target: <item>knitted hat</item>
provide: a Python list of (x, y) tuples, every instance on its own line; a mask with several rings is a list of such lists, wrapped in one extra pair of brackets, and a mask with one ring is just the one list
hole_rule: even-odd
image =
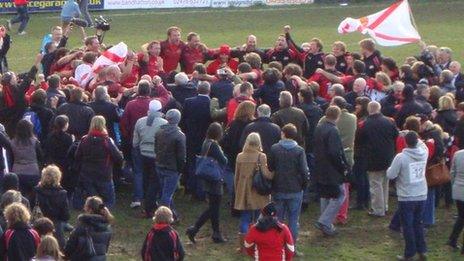
[(219, 54), (224, 55), (230, 55), (231, 49), (228, 45), (224, 44), (225, 45), (221, 45), (219, 49)]
[(269, 216), (273, 217), (276, 216), (277, 212), (274, 202), (270, 202), (261, 210), (261, 214), (264, 216)]
[(4, 175), (3, 180), (2, 191), (5, 192), (5, 191), (13, 189), (14, 190), (18, 190), (19, 186), (19, 180), (17, 174), (11, 172)]
[(157, 112), (162, 109), (162, 106), (159, 100), (155, 99), (151, 101), (150, 100), (149, 107), (149, 111), (152, 112)]
[(170, 109), (166, 114), (166, 120), (171, 124), (178, 124), (180, 122), (181, 118), (181, 114), (179, 110), (175, 109)]

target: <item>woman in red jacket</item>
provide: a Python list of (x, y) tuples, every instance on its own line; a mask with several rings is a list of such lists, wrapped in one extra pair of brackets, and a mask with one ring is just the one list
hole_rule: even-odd
[(288, 261), (292, 260), (295, 252), (295, 248), (292, 236), (288, 227), (284, 224), (279, 222), (276, 216), (277, 213), (274, 202), (271, 202), (262, 209), (260, 217), (258, 219), (257, 223), (250, 228), (245, 238), (244, 244), (247, 251), (248, 255), (254, 257), (256, 261), (280, 261), (284, 260)]

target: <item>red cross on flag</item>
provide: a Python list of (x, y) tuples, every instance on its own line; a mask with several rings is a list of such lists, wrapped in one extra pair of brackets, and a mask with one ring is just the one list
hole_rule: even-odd
[(363, 34), (367, 34), (375, 40), (379, 45), (386, 46), (397, 46), (405, 44), (417, 42), (421, 40), (421, 38), (414, 24), (411, 10), (409, 5), (408, 0), (401, 0), (397, 1), (389, 7), (374, 14), (363, 17), (357, 19), (349, 17), (342, 21), (338, 28), (338, 33), (343, 34), (359, 31)]

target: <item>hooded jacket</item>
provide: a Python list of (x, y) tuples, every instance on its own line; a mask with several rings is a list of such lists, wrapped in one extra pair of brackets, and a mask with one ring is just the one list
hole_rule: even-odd
[(427, 182), (425, 176), (428, 154), (428, 150), (425, 144), (419, 140), (415, 148), (406, 148), (400, 153), (395, 156), (391, 165), (387, 170), (387, 176), (389, 179), (393, 179), (397, 178), (396, 182), (396, 186), (398, 198), (399, 201), (425, 201), (427, 198)]
[(168, 261), (176, 261), (184, 259), (185, 252), (182, 245), (177, 232), (169, 225), (165, 224), (155, 224), (152, 228), (147, 235), (142, 248), (142, 261), (155, 261), (159, 260)]
[[(84, 260), (89, 261), (102, 261), (106, 260), (106, 253), (107, 253), (112, 235), (112, 231), (110, 226), (106, 219), (102, 215), (88, 214), (83, 214), (78, 217), (78, 223), (75, 229), (71, 233), (68, 241), (65, 247), (64, 252), (66, 259), (70, 259), (72, 261), (80, 261)], [(88, 240), (88, 236), (91, 237), (95, 251), (95, 255), (91, 257), (83, 255), (79, 248), (82, 243)]]
[(274, 175), (272, 189), (273, 193), (296, 193), (300, 192), (306, 188), (309, 178), (309, 171), (307, 163), (306, 156), (304, 149), (297, 144), (295, 140), (282, 140), (278, 143), (273, 145), (269, 156), (268, 163), (269, 170), (274, 172)]
[(159, 112), (149, 111), (147, 116), (140, 118), (136, 123), (134, 128), (133, 139), (132, 143), (134, 147), (139, 147), (141, 155), (151, 158), (155, 158), (155, 135), (159, 130), (161, 126), (166, 124), (168, 122), (162, 118), (162, 114)]

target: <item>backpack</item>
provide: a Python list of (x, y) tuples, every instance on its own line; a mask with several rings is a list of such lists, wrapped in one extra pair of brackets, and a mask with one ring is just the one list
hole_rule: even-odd
[(29, 121), (33, 126), (33, 130), (34, 134), (38, 137), (40, 137), (42, 133), (42, 126), (39, 118), (36, 112), (29, 110), (25, 112), (22, 118), (23, 119)]

